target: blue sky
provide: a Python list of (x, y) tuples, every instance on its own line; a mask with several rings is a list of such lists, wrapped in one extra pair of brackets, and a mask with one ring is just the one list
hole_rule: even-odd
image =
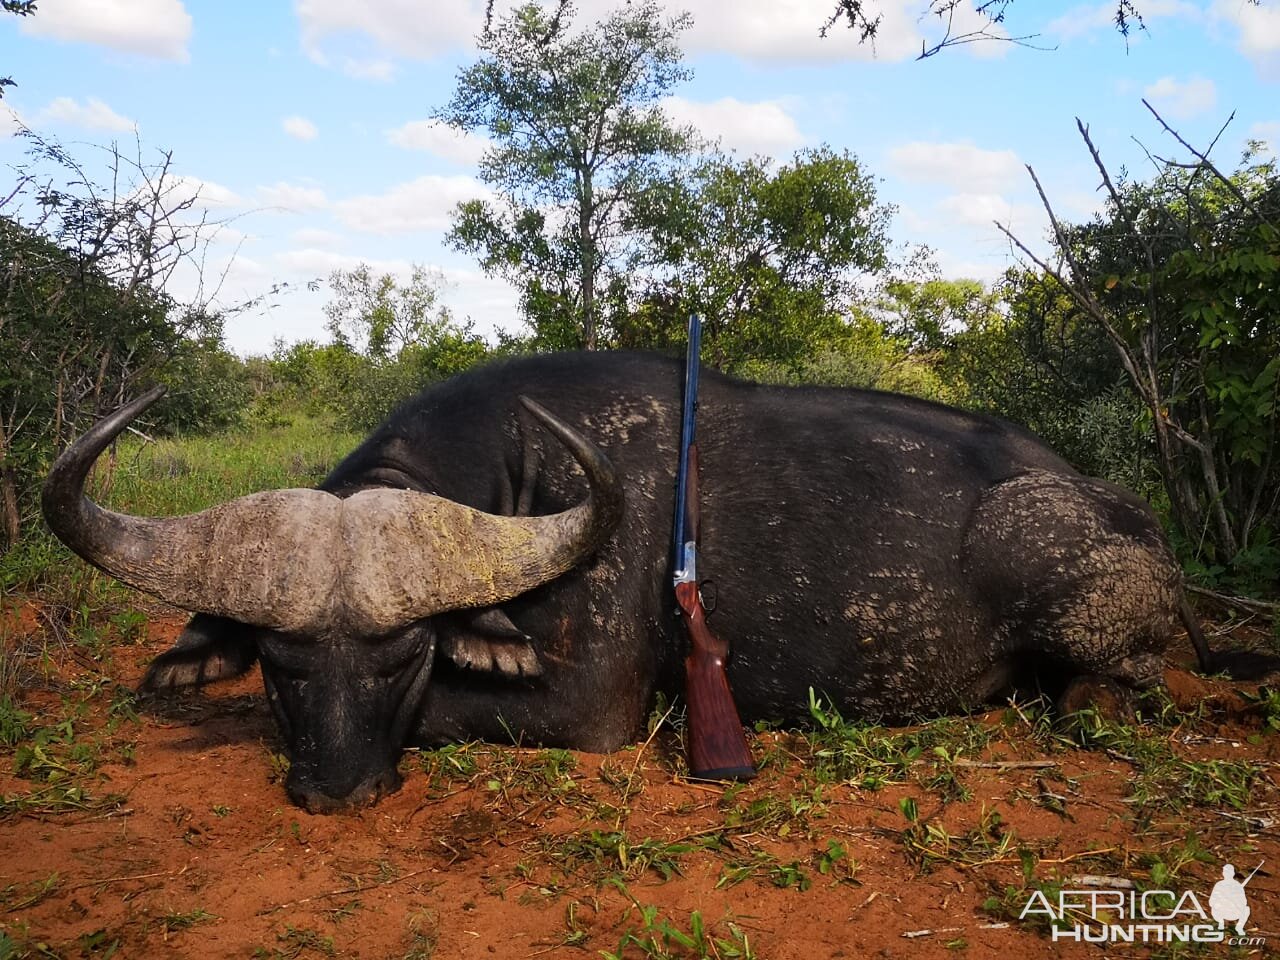
[[(446, 303), (482, 331), (519, 328), (514, 292), (441, 243), (454, 204), (485, 192), (473, 175), (483, 142), (458, 138), (427, 123), (432, 110), (449, 99), (459, 67), (471, 61), (485, 2), (305, 0), (248, 4), (192, 0), (41, 0), (35, 18), (0, 17), (0, 72), (18, 80), (0, 105), (0, 198), (8, 194), (22, 145), (7, 135), (13, 114), (37, 131), (56, 136), (90, 157), (111, 141), (173, 151), (175, 168), (214, 218), (227, 221), (206, 258), (206, 287), (227, 271), (220, 296), (232, 303), (287, 280), (296, 290), (227, 322), (227, 340), (240, 352), (265, 352), (274, 339), (323, 338), (323, 294), (296, 287), (362, 261), (395, 272), (421, 262), (443, 272)], [(915, 61), (923, 39), (937, 37), (937, 24), (921, 17), (927, 0), (880, 0), (885, 17), (875, 49), (858, 46), (846, 30), (818, 39), (832, 0), (690, 0), (667, 9), (688, 9), (695, 19), (683, 45), (694, 76), (668, 105), (668, 112), (742, 154), (762, 153), (784, 160), (806, 145), (850, 149), (879, 180), (881, 198), (898, 205), (893, 234), (900, 244), (929, 244), (944, 275), (992, 279), (1010, 263), (1009, 245), (990, 223), (996, 218), (1032, 240), (1044, 236), (1045, 222), (1023, 164), (1033, 165), (1063, 217), (1079, 220), (1098, 207), (1097, 178), (1073, 122), (1084, 119), (1107, 160), (1140, 175), (1151, 169), (1138, 142), (1160, 156), (1179, 152), (1140, 102), (1145, 95), (1193, 144), (1204, 144), (1236, 112), (1213, 156), (1231, 168), (1249, 137), (1280, 144), (1280, 0), (1254, 7), (1243, 0), (1136, 0), (1148, 27), (1125, 44), (1108, 23), (1115, 4), (1016, 0), (1008, 28), (1050, 51), (984, 42)], [(578, 19), (598, 18), (612, 3), (579, 0)], [(194, 289), (192, 276), (178, 276), (174, 292), (181, 297)]]

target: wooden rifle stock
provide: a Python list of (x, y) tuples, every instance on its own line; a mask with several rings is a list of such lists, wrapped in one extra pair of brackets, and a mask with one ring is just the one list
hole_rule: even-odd
[[(728, 644), (713, 634), (708, 628), (698, 582), (687, 581), (675, 584), (675, 593), (690, 640), (690, 651), (685, 661), (688, 753), (691, 776), (699, 779), (746, 781), (757, 774), (727, 677), (725, 659), (728, 654)], [(698, 489), (698, 457), (696, 443), (688, 447), (685, 507), (685, 533), (696, 541), (699, 530)]]

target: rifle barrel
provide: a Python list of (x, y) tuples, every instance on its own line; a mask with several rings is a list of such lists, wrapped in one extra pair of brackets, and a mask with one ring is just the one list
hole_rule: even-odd
[(687, 528), (689, 451), (696, 438), (696, 418), (698, 371), (700, 350), (701, 322), (699, 314), (691, 314), (688, 326), (689, 347), (687, 353), (683, 397), (681, 436), (676, 483), (676, 497), (674, 521), (673, 568), (678, 575), (685, 571), (685, 545), (691, 537), (691, 531)]

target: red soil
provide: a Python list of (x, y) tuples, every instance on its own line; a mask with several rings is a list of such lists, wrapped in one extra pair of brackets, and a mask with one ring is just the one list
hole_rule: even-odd
[[(1263, 731), (1252, 704), (1223, 684), (1170, 669), (1169, 690), (1183, 709), (1208, 704), (1208, 718), (1168, 733), (1181, 757), (1250, 760), (1262, 768), (1246, 811), (1214, 805), (1139, 812), (1129, 798), (1135, 766), (1117, 752), (1061, 750), (1052, 753), (1007, 732), (957, 772), (970, 799), (946, 802), (942, 787), (914, 781), (871, 791), (844, 784), (817, 787), (797, 735), (762, 733), (752, 744), (766, 765), (757, 781), (732, 792), (679, 779), (669, 738), (607, 757), (579, 754), (563, 778), (546, 775), (546, 756), (537, 751), (473, 746), (479, 767), (468, 774), (428, 776), (418, 755), (406, 754), (404, 789), (370, 809), (342, 816), (312, 816), (288, 803), (272, 758), (278, 746), (258, 675), (165, 704), (139, 707), (140, 720), (108, 729), (110, 688), (86, 688), (94, 674), (83, 658), (68, 658), (40, 689), (27, 687), (19, 706), (47, 724), (66, 713), (65, 703), (86, 703), (76, 738), (99, 742), (103, 761), (82, 783), (96, 803), (64, 814), (8, 803), (0, 811), (0, 930), (31, 955), (122, 957), (586, 957), (617, 949), (626, 929), (643, 927), (640, 903), (687, 932), (697, 910), (713, 935), (729, 939), (733, 922), (760, 958), (1147, 956), (1153, 947), (1100, 948), (1052, 942), (1030, 924), (982, 907), (1010, 887), (1017, 910), (1027, 895), (1019, 847), (1036, 852), (1036, 879), (1103, 873), (1151, 885), (1151, 857), (1171, 858), (1192, 834), (1208, 856), (1183, 868), (1171, 887), (1193, 890), (1204, 903), (1224, 861), (1247, 870), (1267, 861), (1249, 885), (1252, 933), (1271, 944), (1236, 956), (1280, 947), (1280, 837), (1277, 833), (1277, 736)], [(987, 851), (948, 848), (947, 858), (924, 864), (912, 854), (899, 801), (914, 797), (923, 823), (958, 838), (986, 823)], [(172, 641), (181, 620), (154, 620), (140, 644), (118, 648), (103, 669), (111, 680), (134, 685), (151, 657)], [(722, 847), (672, 854), (679, 870), (668, 879), (644, 864), (643, 838), (694, 845), (735, 822)], [(809, 889), (776, 886), (762, 873), (716, 887), (733, 864), (766, 863), (765, 853), (809, 878)], [(621, 829), (632, 846), (624, 864), (615, 847), (595, 865), (581, 849), (575, 861), (566, 838)], [(0, 794), (14, 799), (41, 787), (0, 760)], [(4, 621), (10, 644), (40, 627), (32, 607)], [(790, 815), (755, 822), (740, 812), (771, 798)], [(843, 845), (857, 870), (840, 860), (826, 875), (818, 867), (830, 840)], [(698, 956), (672, 941), (670, 956)], [(1000, 725), (999, 712), (972, 721)]]

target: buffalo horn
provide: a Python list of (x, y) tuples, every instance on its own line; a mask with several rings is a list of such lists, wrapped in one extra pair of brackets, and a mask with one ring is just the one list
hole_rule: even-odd
[(169, 518), (132, 517), (101, 508), (84, 494), (84, 484), (96, 458), (129, 424), (165, 392), (159, 386), (98, 422), (57, 459), (43, 487), (42, 510), (53, 532), (79, 556), (122, 581), (180, 607), (292, 633), (319, 635), (352, 631), (367, 634), (385, 633), (440, 611), (499, 603), (548, 581), (579, 563), (609, 536), (622, 515), (623, 490), (605, 454), (577, 432), (526, 397), (520, 400), (572, 453), (587, 475), (590, 491), (583, 503), (561, 513), (536, 517), (500, 517), (422, 492), (379, 488), (359, 492), (344, 500), (317, 489), (290, 489), (252, 494), (192, 515)]

